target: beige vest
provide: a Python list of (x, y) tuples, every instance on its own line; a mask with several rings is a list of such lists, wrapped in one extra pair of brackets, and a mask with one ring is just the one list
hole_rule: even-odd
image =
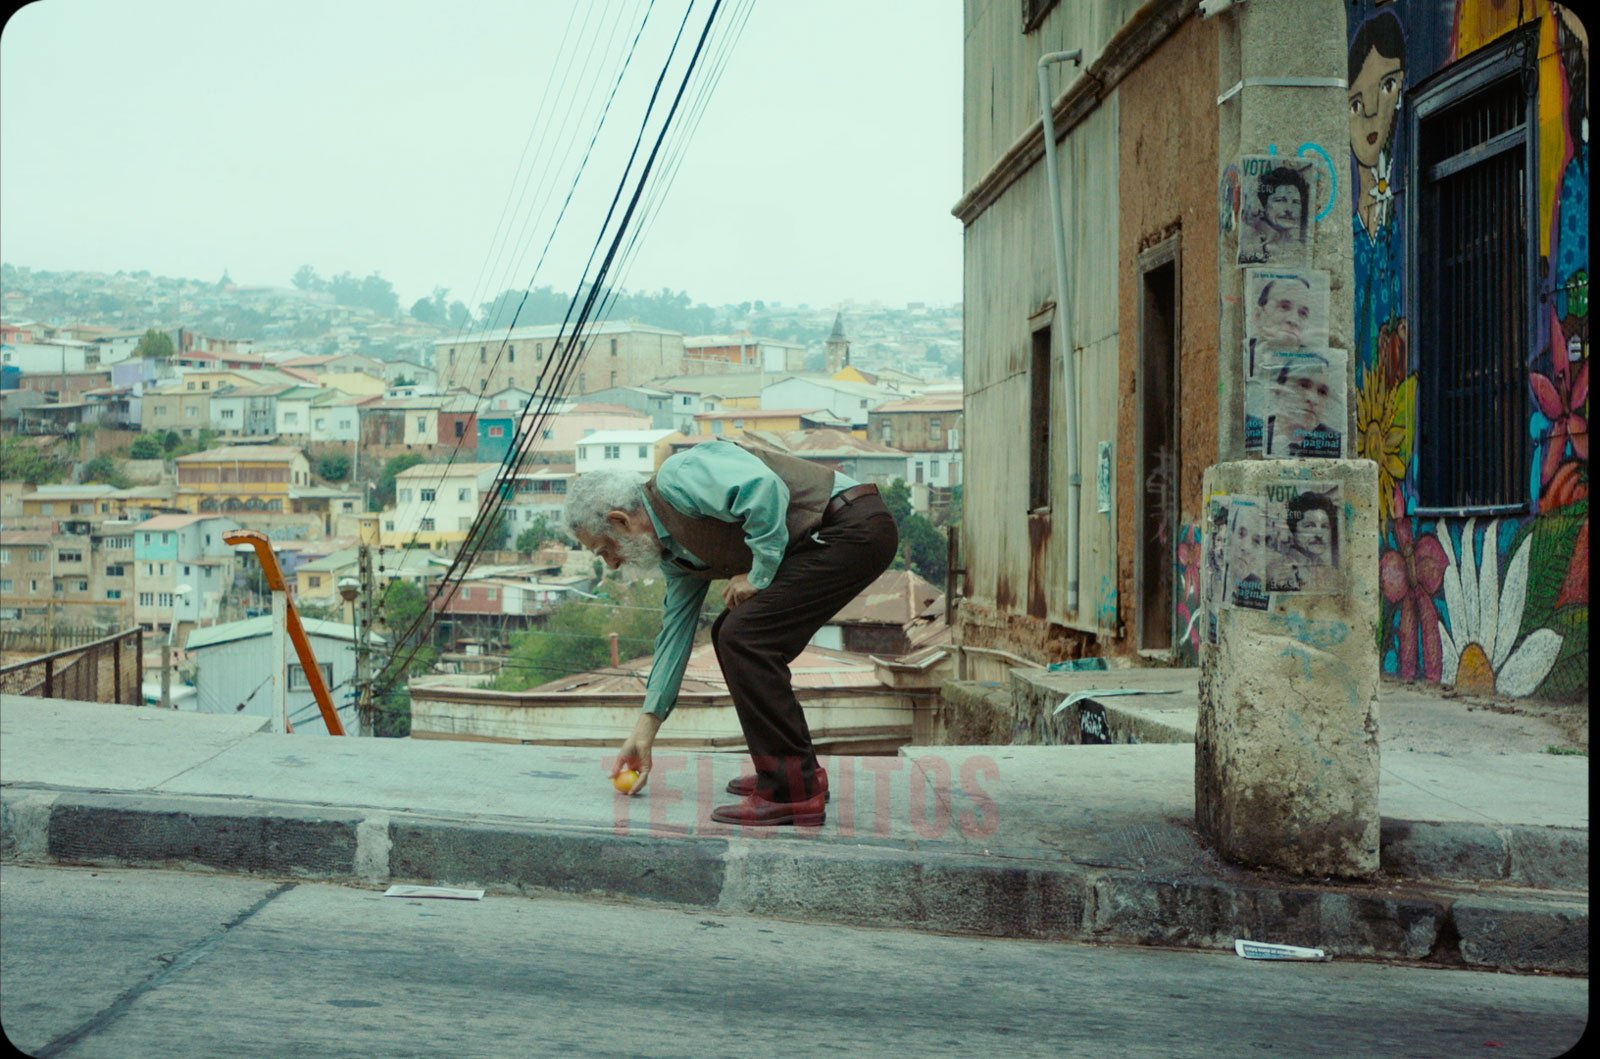
[[(675, 542), (709, 565), (705, 571), (680, 567), (693, 576), (706, 580), (726, 579), (751, 570), (754, 556), (745, 540), (742, 522), (727, 522), (719, 519), (692, 517), (678, 511), (657, 491), (653, 475), (643, 488), (655, 514)], [(749, 439), (740, 439), (733, 442), (760, 459), (783, 481), (791, 494), (785, 521), (791, 546), (811, 533), (821, 524), (824, 511), (833, 493), (834, 473), (826, 468), (763, 446)]]

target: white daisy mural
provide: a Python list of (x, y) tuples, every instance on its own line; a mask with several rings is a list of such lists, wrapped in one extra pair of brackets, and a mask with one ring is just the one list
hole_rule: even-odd
[(1483, 538), (1483, 556), (1479, 558), (1475, 519), (1465, 523), (1459, 557), (1443, 519), (1435, 530), (1447, 558), (1443, 589), (1448, 612), (1448, 629), (1441, 629), (1442, 663), (1441, 683), (1474, 693), (1519, 697), (1532, 695), (1554, 666), (1562, 645), (1562, 636), (1548, 628), (1538, 628), (1517, 642), (1527, 593), (1531, 537), (1526, 538), (1508, 563), (1502, 583), (1494, 543), (1498, 539), (1499, 521), (1490, 522)]

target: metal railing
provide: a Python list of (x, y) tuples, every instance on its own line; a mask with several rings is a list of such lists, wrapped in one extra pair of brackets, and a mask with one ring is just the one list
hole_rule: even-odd
[(0, 650), (8, 654), (21, 654), (30, 653), (45, 654), (82, 647), (120, 633), (115, 624), (84, 625), (54, 624), (23, 625), (20, 621), (10, 621), (0, 628)]
[(0, 693), (107, 703), (143, 704), (143, 629), (134, 628), (84, 645), (68, 648), (0, 667)]

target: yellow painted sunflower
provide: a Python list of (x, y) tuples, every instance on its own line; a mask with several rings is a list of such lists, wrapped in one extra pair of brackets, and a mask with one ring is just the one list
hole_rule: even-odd
[(1368, 371), (1358, 392), (1357, 407), (1357, 436), (1360, 455), (1377, 463), (1379, 470), (1380, 519), (1386, 522), (1397, 513), (1392, 510), (1394, 491), (1403, 480), (1410, 462), (1414, 439), (1413, 413), (1416, 376), (1407, 376), (1398, 386), (1388, 387), (1378, 371)]

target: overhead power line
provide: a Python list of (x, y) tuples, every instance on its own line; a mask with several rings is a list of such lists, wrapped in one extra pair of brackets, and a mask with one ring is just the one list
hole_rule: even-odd
[[(596, 308), (596, 301), (607, 293), (606, 277), (616, 261), (683, 98), (701, 60), (724, 0), (714, 0), (669, 108), (637, 178), (626, 207), (611, 237), (609, 246), (592, 280), (588, 279), (588, 271), (605, 238), (606, 230), (622, 197), (662, 85), (667, 76), (694, 5), (690, 3), (654, 87), (634, 145), (585, 266), (584, 281), (579, 284), (558, 332), (556, 350), (541, 368), (537, 390), (525, 403), (512, 443), (503, 459), (501, 470), (454, 560), (436, 587), (432, 598), (437, 598), (458, 580), (483, 548), (495, 519), (504, 506), (516, 475), (527, 460), (555, 397), (564, 392), (575, 368), (587, 350), (588, 337), (584, 330)], [(430, 601), (396, 640), (396, 650), (378, 681), (380, 694), (403, 676), (423, 644), (415, 632), (427, 629), (436, 618)], [(537, 399), (540, 409), (530, 422), (528, 415)], [(396, 665), (396, 657), (402, 648), (407, 653)], [(548, 387), (544, 382), (554, 369)]]

